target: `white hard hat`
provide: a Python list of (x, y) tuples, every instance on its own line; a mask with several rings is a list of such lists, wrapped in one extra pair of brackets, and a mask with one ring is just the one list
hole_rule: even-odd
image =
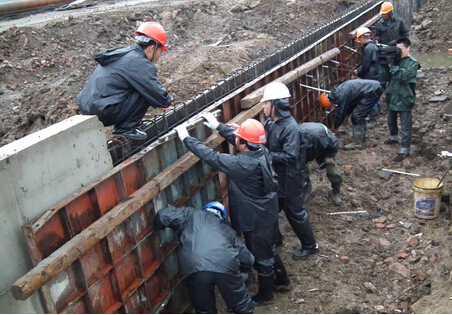
[(263, 97), (260, 102), (264, 102), (270, 100), (283, 99), (288, 98), (291, 96), (289, 90), (286, 85), (280, 82), (271, 82), (265, 88)]

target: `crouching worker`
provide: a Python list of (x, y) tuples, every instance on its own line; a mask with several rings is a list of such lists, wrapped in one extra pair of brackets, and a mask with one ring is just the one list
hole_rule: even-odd
[(290, 282), (283, 264), (277, 253), (273, 235), (278, 223), (278, 207), (277, 192), (278, 184), (275, 173), (271, 165), (271, 160), (268, 150), (262, 145), (266, 140), (264, 127), (260, 122), (254, 119), (248, 119), (236, 129), (218, 122), (212, 113), (204, 114), (205, 124), (211, 129), (218, 130), (220, 135), (237, 148), (237, 155), (221, 153), (201, 143), (198, 139), (189, 136), (186, 128), (182, 125), (175, 128), (179, 137), (189, 150), (214, 169), (225, 173), (228, 177), (228, 189), (229, 207), (232, 227), (238, 232), (242, 232), (247, 247), (255, 257), (254, 269), (258, 272), (259, 292), (251, 298), (257, 305), (273, 299), (273, 285), (288, 286)]
[(157, 78), (157, 69), (155, 65), (166, 48), (166, 35), (161, 25), (155, 22), (145, 22), (135, 31), (137, 43), (131, 46), (115, 48), (97, 53), (92, 57), (99, 63), (83, 89), (77, 96), (77, 101), (83, 115), (97, 115), (100, 121), (106, 126), (115, 125), (112, 134), (119, 135), (134, 139), (147, 139), (147, 133), (137, 129), (150, 106), (171, 109), (172, 98), (161, 84)]
[(319, 102), (322, 107), (326, 108), (331, 107), (334, 103), (337, 107), (337, 114), (334, 124), (333, 133), (341, 126), (346, 116), (351, 115), (351, 120), (353, 127), (353, 131), (352, 142), (344, 147), (347, 150), (360, 149), (367, 132), (366, 119), (367, 116), (378, 101), (383, 91), (379, 81), (362, 79), (347, 80), (327, 93), (320, 94)]
[[(341, 175), (335, 164), (334, 158), (338, 151), (339, 147), (339, 142), (337, 138), (324, 124), (309, 122), (299, 124), (302, 135), (301, 140), (303, 149), (306, 154), (306, 163), (315, 160), (321, 169), (326, 168), (327, 177), (331, 184), (332, 190), (332, 199), (334, 204), (339, 205), (343, 202), (342, 201), (340, 193), (340, 189), (342, 181)], [(303, 204), (307, 201), (312, 192), (312, 184), (309, 175), (309, 168), (305, 166), (304, 179)]]
[(245, 289), (245, 285), (240, 274), (240, 267), (250, 268), (254, 262), (254, 257), (236, 236), (236, 232), (227, 224), (227, 214), (224, 205), (215, 201), (207, 204), (200, 210), (188, 207), (176, 208), (172, 206), (158, 211), (154, 218), (154, 227), (157, 229), (172, 228), (179, 237), (181, 249), (181, 266), (190, 299), (197, 313), (217, 313), (215, 297), (215, 286), (217, 286), (228, 307), (236, 313), (253, 313), (254, 304)]

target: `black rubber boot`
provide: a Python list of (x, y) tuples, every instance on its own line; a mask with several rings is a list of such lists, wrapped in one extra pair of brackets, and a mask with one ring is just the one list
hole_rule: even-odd
[(275, 276), (275, 280), (274, 284), (275, 290), (285, 292), (291, 290), (291, 285), (290, 280), (287, 275), (287, 272), (283, 263), (279, 255), (280, 254), (276, 254), (275, 259), (274, 270)]
[(274, 300), (273, 299), (273, 287), (275, 279), (275, 276), (273, 271), (272, 273), (268, 274), (258, 274), (259, 287), (259, 291), (256, 295), (252, 297), (253, 302), (254, 300), (255, 305), (260, 305), (268, 301)]
[(342, 203), (342, 201), (340, 193), (340, 188), (338, 187), (333, 187), (332, 194), (332, 199), (334, 204), (337, 205), (341, 205)]
[(307, 257), (316, 253), (319, 251), (318, 246), (316, 243), (315, 247), (311, 248), (303, 248), (298, 251), (294, 253), (292, 257), (297, 260), (306, 259)]

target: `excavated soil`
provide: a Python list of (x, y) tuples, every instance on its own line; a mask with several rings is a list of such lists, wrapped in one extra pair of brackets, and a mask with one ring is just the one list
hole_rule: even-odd
[[(329, 183), (324, 172), (315, 170), (315, 165), (310, 165), (315, 194), (306, 206), (320, 247), (320, 253), (304, 261), (293, 261), (291, 255), (300, 245), (283, 216), (280, 221), (285, 243), (279, 250), (294, 285), (289, 293), (276, 293), (274, 302), (255, 308), (256, 313), (448, 313), (452, 308), (451, 278), (452, 262), (452, 246), (450, 233), (451, 207), (448, 201), (452, 185), (452, 176), (446, 174), (440, 216), (432, 221), (416, 218), (413, 213), (413, 182), (416, 176), (381, 172), (383, 168), (440, 179), (449, 167), (451, 158), (441, 158), (437, 155), (444, 150), (451, 150), (452, 126), (448, 113), (452, 115), (451, 68), (423, 68), (418, 75), (418, 98), (413, 114), (413, 142), (411, 156), (401, 163), (391, 162), (399, 149), (398, 145), (387, 146), (381, 143), (388, 137), (384, 100), (380, 125), (370, 130), (363, 149), (355, 151), (340, 150), (336, 160), (343, 175), (343, 206), (335, 206), (331, 204)], [(105, 1), (74, 10), (45, 12), (35, 16), (24, 16), (19, 20), (4, 19), (0, 21), (0, 124), (0, 147), (79, 112), (75, 98), (96, 65), (90, 56), (97, 51), (115, 46), (130, 45), (133, 41), (133, 31), (141, 20), (156, 20), (162, 23), (168, 34), (169, 51), (158, 62), (159, 77), (176, 101), (183, 101), (255, 59), (296, 38), (312, 26), (335, 17), (358, 1), (354, 0), (275, 0), (169, 1), (142, 1), (134, 5)], [(431, 0), (416, 14), (412, 28), (416, 40), (413, 51), (443, 51), (452, 47), (449, 39), (451, 26), (449, 0)], [(342, 146), (350, 140), (351, 127), (343, 126), (337, 132)], [(366, 215), (329, 213), (366, 210)], [(431, 97), (447, 96), (446, 101), (432, 102)], [(219, 299), (219, 312), (227, 312), (223, 302)], [(249, 287), (251, 293), (255, 293), (256, 285), (254, 281)], [(149, 116), (159, 112), (151, 109)]]

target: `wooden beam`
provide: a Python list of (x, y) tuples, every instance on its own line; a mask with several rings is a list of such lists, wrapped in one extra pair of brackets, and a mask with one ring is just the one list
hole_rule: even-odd
[(368, 27), (368, 28), (376, 23), (380, 18), (381, 17), (379, 13), (368, 20), (352, 31), (348, 34), (349, 39), (350, 38), (354, 38), (356, 37), (356, 33), (358, 29), (364, 27)]
[[(286, 84), (286, 85), (293, 81), (297, 80), (298, 78), (319, 66), (327, 61), (340, 54), (340, 50), (338, 48), (334, 48), (330, 50), (313, 59), (280, 77), (272, 82), (280, 82)], [(241, 108), (249, 108), (259, 103), (262, 98), (264, 92), (265, 86), (263, 86), (244, 97), (241, 101)]]

